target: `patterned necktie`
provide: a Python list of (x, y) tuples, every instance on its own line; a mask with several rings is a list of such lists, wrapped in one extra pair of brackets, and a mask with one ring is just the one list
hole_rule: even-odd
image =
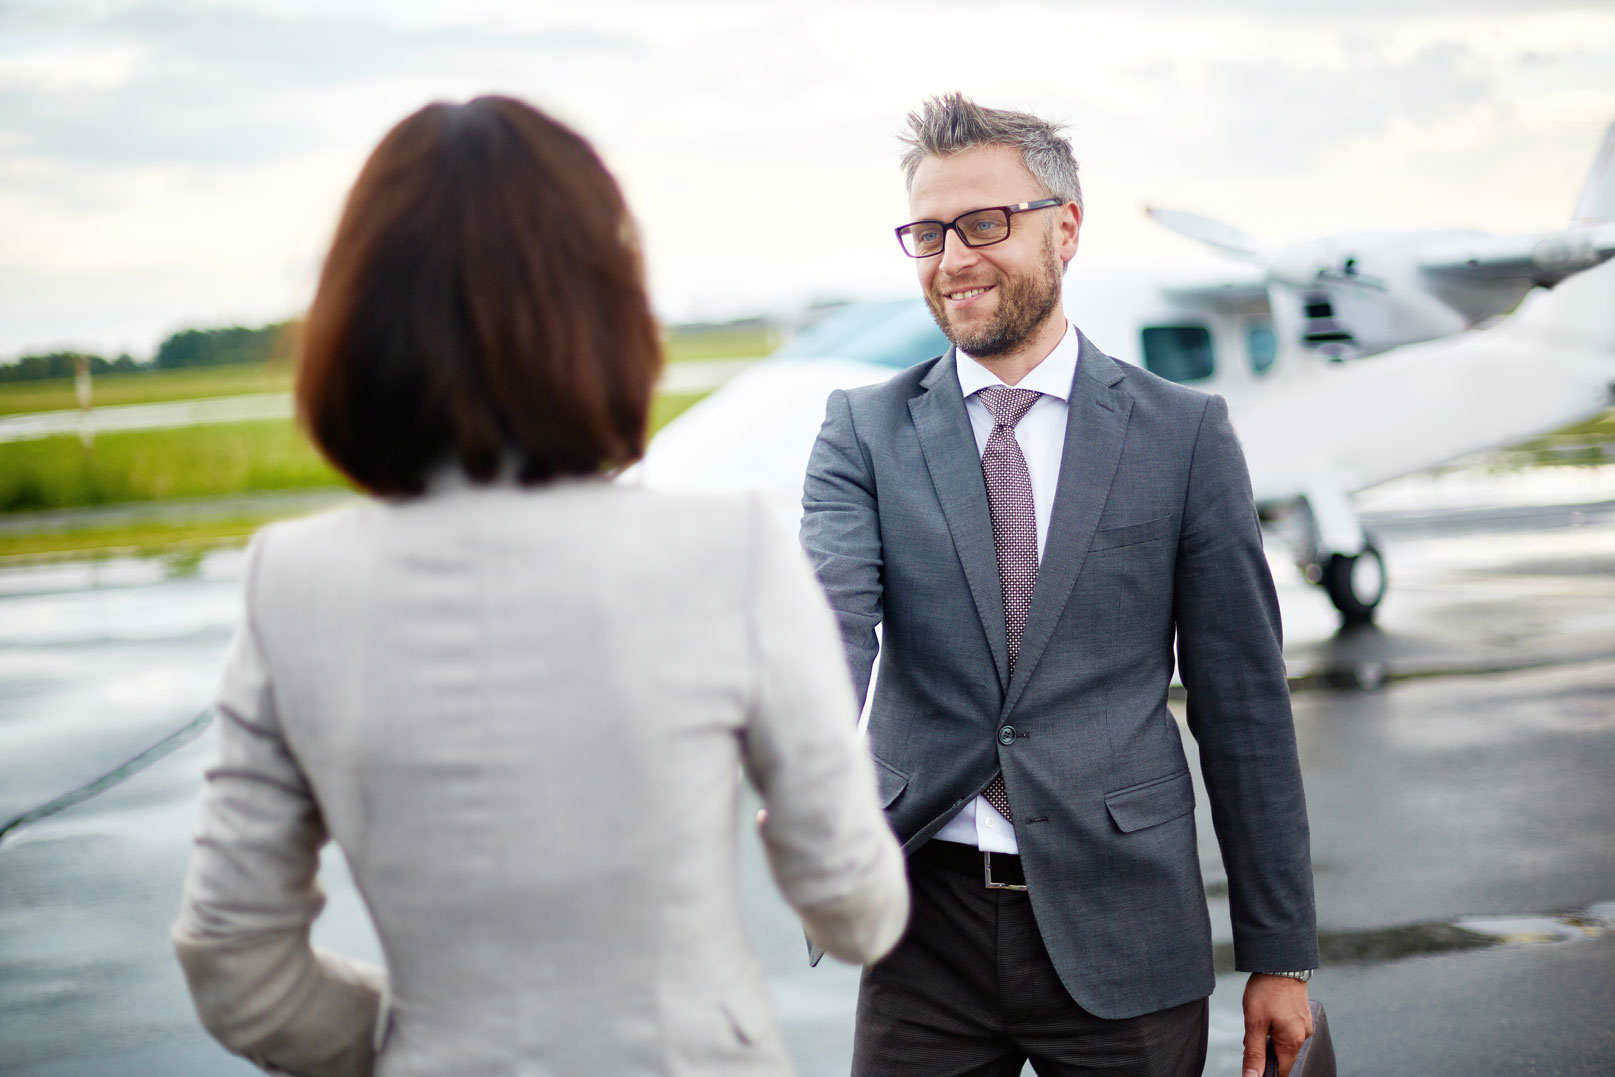
[[(977, 395), (995, 421), (981, 456), (999, 570), (1004, 611), (1009, 671), (1014, 672), (1036, 581), (1038, 558), (1035, 509), (1028, 466), (1013, 431), (1041, 394), (1031, 390), (996, 386), (983, 389)], [(1007, 819), (1013, 820), (1001, 772), (993, 778), (981, 795)]]

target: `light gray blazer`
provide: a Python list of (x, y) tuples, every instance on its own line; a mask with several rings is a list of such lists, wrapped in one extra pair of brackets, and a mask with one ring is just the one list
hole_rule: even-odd
[[(834, 624), (801, 552), (756, 502), (666, 497), (598, 480), (529, 489), (449, 484), (416, 501), (370, 503), (264, 529), (250, 550), (245, 613), (218, 696), (220, 757), (208, 776), (197, 843), (173, 940), (204, 1025), (230, 1049), (262, 1065), (313, 1074), (777, 1074), (789, 1071), (762, 974), (742, 926), (736, 867), (737, 792), (742, 768), (768, 805), (763, 841), (777, 882), (818, 943), (847, 961), (870, 962), (894, 945), (908, 914), (902, 858), (880, 811)], [(310, 950), (309, 926), (324, 903), (315, 879), (319, 848), (331, 836), (346, 855), (385, 952), (386, 971)]]
[(1002, 599), (982, 467), (950, 352), (878, 385), (832, 394), (806, 477), (802, 537), (838, 616), (856, 689), (867, 689), (881, 623), (880, 671), (867, 729), (885, 805), (897, 834), (911, 853), (1002, 769), (1036, 922), (1063, 983), (1080, 1006), (1106, 1019), (1156, 1011), (1210, 994), (1214, 981), (1209, 920), (1198, 859), (1191, 775), (1167, 698), (1176, 656), (1228, 877), (1237, 967), (1251, 971), (1299, 971), (1317, 965), (1308, 826), (1280, 641), (1279, 614), (1244, 461), (1223, 401), (1117, 362), (1082, 339), (1052, 517), (1014, 676), (1009, 677)]

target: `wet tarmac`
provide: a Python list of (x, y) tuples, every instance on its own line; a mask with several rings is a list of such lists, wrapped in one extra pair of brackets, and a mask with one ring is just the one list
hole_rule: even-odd
[[(1310, 807), (1324, 965), (1312, 985), (1328, 1009), (1343, 1074), (1615, 1074), (1615, 561), (1615, 486), (1606, 491), (1481, 503), (1383, 497), (1371, 521), (1385, 548), (1392, 585), (1378, 628), (1338, 635), (1328, 601), (1274, 556), (1285, 616), (1298, 733)], [(170, 741), (99, 794), (15, 829), (0, 842), (0, 1073), (23, 1075), (202, 1075), (256, 1072), (213, 1046), (196, 1025), (167, 946), (202, 771), (213, 748), (210, 728)], [(93, 568), (63, 565), (0, 573), (0, 823), (51, 802), (180, 730), (207, 702), (234, 622), (239, 553), (211, 555), (194, 576), (169, 580), (161, 563), (120, 561)], [(742, 826), (743, 882), (751, 925), (798, 1071), (807, 1077), (847, 1072), (857, 969), (806, 966), (799, 929), (773, 891), (755, 841)], [(373, 959), (378, 949), (338, 855), (329, 855), (324, 876), (331, 899), (315, 942)], [(1210, 1074), (1238, 1073), (1243, 975), (1224, 973), (1213, 999)], [(1227, 959), (1226, 886), (1202, 800), (1202, 859), (1223, 961)]]

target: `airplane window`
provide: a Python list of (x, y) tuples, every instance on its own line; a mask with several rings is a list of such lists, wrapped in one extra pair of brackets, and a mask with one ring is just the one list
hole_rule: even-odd
[(1276, 338), (1271, 323), (1263, 321), (1250, 323), (1247, 329), (1247, 346), (1251, 368), (1255, 374), (1265, 374), (1274, 364), (1276, 357)]
[(818, 357), (848, 359), (879, 364), (901, 369), (941, 354), (950, 346), (922, 300), (900, 300), (888, 302), (857, 303), (829, 314), (797, 335), (774, 354), (783, 357), (810, 358)]
[(1204, 326), (1190, 325), (1144, 327), (1142, 334), (1144, 365), (1151, 372), (1175, 382), (1189, 382), (1211, 377), (1215, 368), (1214, 355), (1209, 331)]

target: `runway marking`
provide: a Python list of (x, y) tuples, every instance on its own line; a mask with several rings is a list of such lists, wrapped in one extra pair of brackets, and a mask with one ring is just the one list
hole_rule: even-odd
[(215, 715), (211, 707), (199, 713), (183, 726), (101, 775), (39, 806), (15, 816), (0, 825), (0, 845), (22, 828), (81, 803), (122, 783), (193, 740), (212, 722)]

